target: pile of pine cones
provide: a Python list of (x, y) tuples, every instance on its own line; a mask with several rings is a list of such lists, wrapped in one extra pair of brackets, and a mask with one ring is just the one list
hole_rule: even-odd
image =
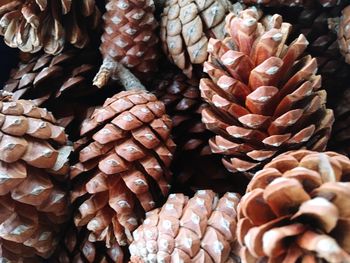
[[(0, 0), (1, 69), (0, 112), (0, 262), (15, 263), (108, 263), (112, 262), (151, 263), (350, 263), (350, 104), (350, 0), (104, 0)], [(9, 52), (9, 47), (18, 52)]]

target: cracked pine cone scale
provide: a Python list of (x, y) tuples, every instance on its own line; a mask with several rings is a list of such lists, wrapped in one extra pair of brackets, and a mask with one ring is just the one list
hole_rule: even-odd
[(236, 207), (239, 201), (239, 195), (232, 193), (226, 193), (220, 200), (211, 190), (199, 190), (191, 200), (182, 194), (171, 194), (163, 207), (147, 213), (144, 223), (133, 233), (135, 241), (131, 244), (129, 248), (131, 255), (131, 262), (216, 262), (220, 263), (227, 262), (238, 262), (237, 257), (234, 253), (236, 221)]
[(89, 241), (104, 241), (110, 246), (116, 239), (119, 244), (123, 245), (132, 240), (131, 233), (138, 225), (138, 218), (146, 211), (153, 209), (160, 195), (166, 196), (169, 190), (170, 173), (168, 169), (174, 149), (174, 142), (170, 139), (171, 121), (165, 114), (164, 104), (156, 100), (155, 96), (143, 91), (136, 90), (119, 93), (106, 101), (102, 108), (96, 110), (90, 119), (82, 124), (81, 135), (89, 136), (77, 142), (76, 146), (79, 153), (79, 162), (71, 167), (71, 178), (86, 178), (84, 184), (79, 183), (77, 188), (72, 192), (72, 201), (84, 196), (89, 197), (81, 204), (75, 217), (75, 225), (80, 226), (86, 225), (91, 232)]
[(263, 258), (271, 262), (349, 262), (350, 258), (349, 221), (349, 211), (348, 202), (350, 186), (349, 182), (350, 160), (346, 157), (334, 152), (321, 153), (303, 150), (284, 153), (275, 158), (256, 174), (247, 187), (247, 192), (242, 198), (238, 210), (238, 218), (237, 233), (238, 239), (242, 246), (241, 255), (243, 262), (260, 262)]
[(292, 25), (282, 22), (280, 16), (276, 15), (264, 18), (258, 23), (259, 15), (253, 8), (241, 12), (239, 16), (231, 15), (226, 19), (230, 37), (223, 41), (211, 39), (208, 46), (209, 58), (204, 67), (210, 78), (202, 78), (200, 84), (201, 94), (204, 100), (208, 102), (210, 106), (202, 111), (202, 119), (208, 129), (218, 134), (210, 140), (211, 151), (224, 155), (223, 161), (228, 170), (235, 172), (248, 172), (259, 167), (262, 163), (266, 162), (279, 153), (289, 149), (305, 147), (316, 150), (323, 150), (326, 145), (334, 118), (332, 111), (325, 108), (326, 92), (320, 89), (321, 83), (321, 78), (315, 74), (317, 67), (316, 59), (307, 56), (299, 58), (303, 53), (308, 43), (302, 34), (288, 46), (284, 45)]

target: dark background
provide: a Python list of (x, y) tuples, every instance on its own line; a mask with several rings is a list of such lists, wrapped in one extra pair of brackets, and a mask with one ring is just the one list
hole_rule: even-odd
[(10, 70), (16, 66), (17, 64), (18, 50), (13, 48), (8, 47), (4, 42), (3, 38), (1, 36), (0, 38), (0, 88), (2, 88), (3, 84), (8, 78)]

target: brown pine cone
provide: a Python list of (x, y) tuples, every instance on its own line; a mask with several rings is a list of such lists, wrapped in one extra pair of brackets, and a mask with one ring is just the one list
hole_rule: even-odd
[(90, 231), (89, 241), (104, 241), (108, 247), (116, 242), (120, 245), (125, 245), (132, 240), (131, 232), (136, 228), (145, 211), (152, 210), (161, 199), (168, 194), (171, 175), (168, 169), (170, 165), (175, 146), (170, 138), (171, 128), (171, 120), (165, 113), (165, 105), (157, 100), (155, 96), (142, 90), (130, 90), (132, 91), (121, 92), (108, 99), (100, 109), (95, 110), (91, 117), (82, 124), (81, 133), (82, 139), (75, 143), (76, 152), (79, 156), (78, 162), (71, 167), (71, 176), (73, 187), (71, 198), (79, 207), (75, 213), (74, 220), (77, 227), (85, 227)]
[(162, 42), (162, 47), (169, 60), (177, 66), (191, 79), (192, 75), (193, 65), (202, 65), (206, 60), (208, 55), (207, 50), (208, 38), (213, 37), (223, 39), (225, 35), (225, 17), (230, 10), (236, 9), (237, 12), (243, 8), (241, 5), (236, 5), (234, 8), (228, 0), (205, 0), (201, 2), (197, 1), (190, 1), (166, 0), (164, 9), (162, 14), (160, 34)]
[(326, 91), (320, 90), (321, 84), (321, 77), (316, 75), (317, 67), (316, 59), (307, 56), (300, 58), (309, 43), (302, 34), (293, 42), (289, 46), (285, 45), (291, 25), (287, 23), (282, 23), (282, 18), (278, 15), (267, 17), (258, 23), (258, 15), (253, 9), (242, 11), (238, 17), (231, 15), (227, 20), (230, 37), (222, 41), (215, 39), (211, 39), (209, 45), (209, 60), (203, 65), (210, 78), (203, 78), (200, 83), (201, 95), (211, 106), (202, 110), (202, 119), (208, 129), (216, 133), (215, 137), (210, 140), (210, 145), (213, 152), (224, 155), (223, 161), (228, 170), (235, 172), (249, 172), (272, 159), (276, 154), (293, 149), (302, 148), (317, 150), (323, 150), (326, 146), (334, 119), (333, 112), (325, 107), (326, 97)]
[(64, 238), (60, 242), (56, 251), (53, 255), (47, 262), (54, 263), (70, 263), (74, 262), (89, 263), (121, 263), (125, 262), (123, 250), (115, 242), (110, 248), (106, 248), (104, 242), (90, 242), (88, 239), (88, 231), (85, 229), (77, 229), (73, 224), (67, 229), (66, 229)]
[(338, 28), (338, 42), (341, 53), (345, 58), (345, 60), (349, 65), (350, 63), (350, 5), (343, 9)]
[(62, 225), (67, 219), (68, 215), (67, 207), (68, 201), (62, 182), (68, 173), (68, 157), (71, 147), (65, 146), (67, 139), (63, 128), (56, 126), (54, 117), (46, 109), (36, 107), (30, 100), (23, 100), (13, 101), (8, 93), (2, 92), (0, 102), (0, 113), (1, 124), (0, 143), (0, 201), (1, 207), (0, 226), (0, 242), (1, 258), (3, 262), (40, 262), (39, 257), (47, 258), (54, 250), (59, 238)]
[(66, 127), (71, 139), (76, 139), (78, 128), (85, 116), (88, 115), (89, 108), (97, 105), (101, 105), (111, 92), (115, 93), (115, 88), (105, 89), (101, 90), (92, 85), (92, 81), (98, 69), (97, 65), (101, 62), (100, 54), (91, 48), (82, 50), (74, 48), (70, 48), (57, 55), (42, 54), (32, 56), (27, 62), (20, 62), (18, 68), (12, 70), (10, 77), (3, 89), (13, 93), (13, 99), (31, 99), (37, 105), (46, 108), (52, 112), (62, 126)]
[(157, 69), (157, 63), (159, 51), (157, 49), (158, 37), (155, 31), (158, 24), (154, 16), (154, 5), (152, 0), (107, 0), (106, 9), (107, 10), (103, 17), (105, 22), (104, 33), (101, 38), (102, 42), (100, 50), (105, 60), (105, 65), (109, 61), (116, 61), (121, 63), (139, 77), (144, 78), (150, 77)]
[(181, 152), (197, 150), (197, 151), (202, 153), (207, 152), (208, 139), (212, 133), (206, 130), (205, 126), (201, 121), (201, 111), (205, 104), (201, 98), (199, 88), (199, 80), (195, 78), (189, 79), (183, 74), (173, 71), (163, 75), (162, 78), (155, 83), (155, 94), (159, 100), (165, 104), (167, 113), (170, 115), (173, 125), (173, 138), (177, 146), (177, 150)]
[(342, 263), (350, 262), (349, 231), (349, 216), (348, 201), (350, 190), (349, 176), (350, 172), (350, 160), (346, 157), (334, 152), (319, 153), (306, 150), (299, 150), (285, 153), (275, 158), (260, 171), (256, 173), (248, 186), (246, 194), (242, 197), (238, 210), (237, 237), (242, 246), (241, 252), (242, 262), (288, 262), (292, 263), (301, 262), (319, 262)]
[(79, 48), (85, 47), (89, 41), (89, 31), (96, 30), (100, 22), (100, 13), (93, 0), (72, 0), (68, 1), (50, 0), (14, 0), (12, 1), (2, 1), (0, 4), (0, 35), (4, 36), (5, 43), (11, 47), (18, 48), (24, 52), (36, 53), (42, 49), (49, 54), (59, 54), (63, 49), (66, 42), (71, 44)]
[(143, 262), (163, 262), (167, 263), (174, 262), (215, 262), (220, 263), (227, 262), (236, 263), (240, 262), (239, 258), (236, 253), (236, 238), (235, 234), (236, 224), (236, 208), (239, 201), (239, 195), (232, 193), (226, 193), (220, 200), (211, 190), (199, 190), (194, 197), (190, 199), (182, 194), (171, 194), (163, 207), (147, 213), (145, 221), (133, 234), (135, 241), (130, 245), (131, 261), (136, 263)]

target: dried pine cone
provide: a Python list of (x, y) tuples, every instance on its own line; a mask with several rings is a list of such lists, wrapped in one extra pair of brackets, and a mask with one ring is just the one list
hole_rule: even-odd
[[(201, 2), (191, 0), (183, 2), (176, 0), (166, 0), (161, 20), (161, 27), (160, 32), (163, 50), (171, 61), (181, 69), (190, 79), (192, 75), (192, 65), (202, 65), (207, 58), (207, 50), (208, 38), (213, 37), (220, 39), (224, 38), (225, 34), (225, 17), (230, 10), (234, 9), (231, 3), (227, 0), (205, 0)], [(236, 5), (235, 9), (239, 10), (243, 8), (241, 5)]]
[(100, 13), (93, 0), (72, 0), (68, 1), (50, 0), (15, 0), (11, 1), (4, 1), (0, 2), (0, 35), (4, 35), (5, 43), (11, 47), (18, 48), (24, 52), (35, 53), (42, 49), (49, 54), (57, 54), (61, 52), (67, 42), (79, 48), (85, 47), (89, 41), (89, 31), (98, 27), (100, 20)]
[(1, 132), (0, 149), (0, 188), (1, 220), (0, 242), (1, 258), (3, 262), (41, 262), (38, 256), (46, 258), (53, 252), (59, 238), (61, 225), (66, 220), (68, 215), (67, 206), (68, 202), (65, 191), (60, 182), (65, 179), (69, 168), (67, 164), (70, 147), (66, 146), (66, 135), (63, 128), (55, 125), (55, 120), (51, 113), (45, 109), (36, 107), (31, 101), (25, 100), (12, 101), (11, 96), (2, 91), (0, 105)]
[(112, 61), (116, 61), (121, 63), (132, 71), (136, 76), (143, 78), (148, 78), (157, 68), (158, 52), (157, 48), (158, 38), (155, 31), (158, 24), (153, 14), (154, 10), (153, 0), (108, 0), (106, 6), (106, 12), (103, 17), (105, 22), (104, 33), (102, 36), (102, 43), (100, 47), (101, 52), (105, 60), (105, 65)]
[(333, 112), (325, 108), (326, 92), (320, 89), (321, 83), (321, 77), (316, 75), (317, 67), (316, 59), (306, 56), (300, 59), (308, 43), (302, 34), (293, 42), (289, 46), (285, 45), (291, 25), (287, 23), (282, 23), (282, 18), (278, 15), (267, 17), (258, 23), (258, 14), (252, 9), (246, 9), (237, 17), (230, 15), (227, 20), (230, 37), (222, 41), (212, 38), (209, 43), (209, 60), (203, 65), (210, 78), (203, 78), (200, 83), (201, 95), (211, 106), (202, 110), (202, 119), (208, 129), (219, 134), (210, 140), (210, 145), (213, 152), (225, 155), (223, 161), (228, 170), (235, 172), (247, 172), (257, 168), (277, 154), (292, 149), (305, 147), (309, 149), (320, 150), (325, 148), (330, 134), (333, 121)]
[(101, 90), (92, 85), (92, 81), (98, 69), (97, 65), (99, 65), (101, 61), (98, 51), (96, 51), (91, 48), (82, 50), (74, 48), (70, 48), (57, 55), (42, 54), (33, 56), (26, 62), (20, 62), (18, 68), (12, 70), (11, 75), (9, 79), (3, 88), (4, 90), (12, 92), (14, 99), (31, 99), (36, 105), (44, 107), (51, 111), (58, 120), (62, 126), (66, 127), (71, 140), (76, 138), (77, 128), (83, 119), (90, 107), (101, 105), (111, 92), (115, 92), (115, 88)]
[(242, 246), (241, 252), (242, 262), (288, 262), (292, 263), (301, 262), (320, 262), (341, 263), (350, 262), (349, 234), (349, 215), (348, 202), (350, 190), (349, 178), (350, 172), (350, 160), (345, 156), (332, 152), (319, 153), (306, 150), (300, 150), (285, 153), (275, 158), (260, 171), (256, 173), (248, 186), (246, 194), (242, 197), (238, 210), (237, 237)]
[(342, 9), (342, 13), (338, 27), (338, 42), (341, 53), (345, 58), (345, 61), (350, 64), (350, 5)]
[(226, 193), (220, 200), (212, 191), (204, 190), (199, 190), (194, 197), (190, 199), (182, 194), (171, 194), (163, 207), (147, 213), (145, 222), (133, 233), (135, 241), (130, 245), (131, 261), (136, 263), (143, 262), (215, 262), (219, 263), (228, 262), (240, 262), (239, 257), (235, 254), (236, 246), (236, 238), (235, 234), (236, 224), (236, 208), (239, 201), (239, 195), (232, 193)]
[(65, 235), (53, 256), (49, 260), (50, 263), (68, 263), (75, 262), (98, 263), (124, 263), (124, 254), (122, 250), (118, 244), (113, 244), (111, 248), (106, 248), (104, 242), (97, 242), (93, 243), (88, 240), (88, 231), (85, 229), (78, 229), (72, 225), (65, 231)]
[(199, 85), (199, 80), (195, 78), (189, 79), (183, 74), (173, 71), (162, 76), (161, 80), (157, 81), (156, 86), (155, 94), (159, 100), (165, 104), (167, 113), (170, 115), (173, 123), (173, 129), (172, 131), (174, 140), (177, 146), (178, 151), (182, 152), (196, 150), (200, 152), (206, 151), (207, 142), (210, 137), (211, 133), (206, 130), (205, 126), (201, 121), (201, 110), (205, 105), (200, 96)]
[(171, 161), (175, 145), (170, 138), (171, 126), (171, 120), (165, 113), (165, 105), (157, 100), (155, 96), (141, 90), (133, 90), (119, 93), (106, 101), (102, 108), (95, 110), (91, 117), (83, 123), (81, 131), (82, 139), (76, 142), (76, 151), (79, 155), (77, 163), (71, 167), (71, 176), (74, 189), (71, 198), (79, 207), (75, 215), (74, 220), (77, 227), (85, 226), (90, 232), (89, 241), (104, 241), (108, 247), (116, 242), (120, 245), (125, 245), (132, 240), (131, 232), (136, 228), (145, 211), (151, 210), (162, 198), (168, 194), (171, 175), (168, 169)]

